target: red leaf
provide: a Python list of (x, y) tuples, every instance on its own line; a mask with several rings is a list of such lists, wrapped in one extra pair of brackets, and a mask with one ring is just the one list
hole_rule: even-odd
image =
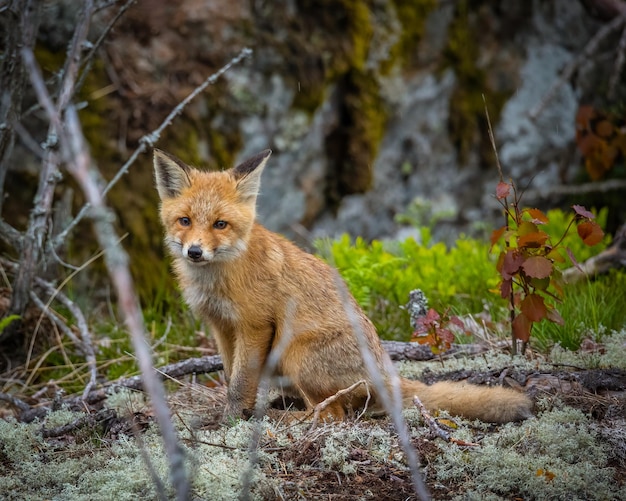
[(506, 279), (508, 280), (503, 280), (500, 287), (500, 294), (502, 298), (507, 299), (509, 298), (512, 290), (512, 279)]
[(525, 342), (529, 341), (531, 330), (532, 324), (524, 314), (520, 313), (520, 314), (516, 316), (512, 323), (512, 328), (515, 338), (519, 339)]
[(530, 322), (537, 322), (547, 317), (547, 308), (542, 297), (537, 294), (528, 294), (522, 301), (520, 305), (520, 309), (523, 315), (527, 317)]
[(518, 247), (538, 248), (544, 245), (548, 239), (549, 235), (542, 231), (536, 231), (538, 232), (529, 233), (522, 236), (518, 237)]
[(545, 224), (549, 221), (546, 215), (540, 210), (535, 208), (534, 209), (530, 208), (532, 209), (526, 209), (526, 211), (530, 216), (532, 218), (532, 222), (536, 224)]
[(549, 308), (547, 314), (547, 319), (559, 325), (564, 325), (565, 323), (564, 319), (562, 317), (556, 309), (552, 308)]
[(601, 242), (604, 236), (604, 233), (598, 224), (593, 221), (588, 221), (580, 223), (577, 227), (577, 230), (580, 237), (586, 245), (591, 246), (595, 245)]
[(500, 239), (506, 230), (506, 226), (504, 226), (500, 228), (493, 231), (490, 238), (491, 245), (492, 249), (493, 247)]
[(553, 265), (551, 261), (545, 257), (541, 256), (534, 256), (527, 259), (521, 266), (524, 271), (528, 276), (541, 279), (549, 277), (553, 269)]
[(520, 267), (524, 261), (524, 257), (516, 250), (509, 250), (505, 255), (503, 261), (501, 274), (504, 279), (509, 279), (513, 277), (519, 271)]
[(578, 215), (584, 217), (582, 218), (591, 219), (595, 219), (595, 218), (594, 214), (587, 210), (584, 206), (578, 205), (573, 205), (572, 208), (576, 213)]
[(498, 200), (500, 200), (507, 197), (510, 193), (511, 185), (507, 183), (500, 181), (502, 182), (499, 182), (496, 188), (496, 196)]
[(434, 309), (430, 308), (427, 313), (425, 317), (427, 322), (431, 324), (432, 324), (437, 321), (440, 320), (440, 316), (438, 312)]
[(448, 329), (440, 329), (439, 332), (439, 338), (443, 341), (444, 341), (447, 346), (446, 350), (447, 349), (449, 349), (449, 344), (453, 342), (454, 340), (454, 334)]

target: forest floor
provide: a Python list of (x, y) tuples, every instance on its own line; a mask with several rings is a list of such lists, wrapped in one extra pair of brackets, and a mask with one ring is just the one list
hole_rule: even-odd
[[(447, 441), (434, 435), (417, 408), (404, 410), (413, 446), (419, 454), (423, 478), (433, 499), (577, 499), (620, 500), (626, 497), (626, 330), (605, 338), (602, 344), (574, 353), (554, 348), (549, 357), (529, 356), (512, 361), (509, 355), (494, 351), (471, 357), (461, 357), (439, 362), (398, 362), (400, 373), (429, 383), (441, 379), (464, 380), (479, 384), (503, 384), (523, 389), (536, 400), (535, 417), (520, 423), (495, 425), (439, 414), (435, 419), (454, 439)], [(193, 499), (230, 500), (248, 492), (251, 499), (417, 500), (406, 459), (390, 420), (359, 415), (341, 423), (294, 422), (288, 411), (272, 410), (261, 420), (242, 421), (226, 426), (220, 423), (226, 388), (217, 381), (197, 379), (169, 383), (171, 409), (185, 451)], [(150, 469), (163, 480), (167, 477), (167, 462), (151, 412), (142, 392), (121, 388), (90, 404), (68, 405), (69, 400), (49, 404), (56, 409), (33, 421), (3, 403), (0, 411), (0, 500), (93, 500), (158, 499)], [(168, 500), (174, 494), (165, 487)]]

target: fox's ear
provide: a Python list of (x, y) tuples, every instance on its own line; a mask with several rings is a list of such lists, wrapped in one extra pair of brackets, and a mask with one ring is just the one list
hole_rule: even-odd
[(237, 182), (237, 191), (244, 200), (254, 199), (258, 195), (260, 187), (260, 178), (263, 170), (271, 154), (271, 150), (267, 149), (245, 161), (233, 169), (232, 173)]
[(154, 148), (154, 154), (153, 156), (155, 179), (157, 190), (161, 199), (172, 198), (180, 195), (181, 191), (191, 185), (189, 176), (190, 168), (180, 160), (174, 156)]

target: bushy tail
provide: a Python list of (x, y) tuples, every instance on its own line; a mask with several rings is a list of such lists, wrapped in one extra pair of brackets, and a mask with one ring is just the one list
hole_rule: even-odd
[(427, 385), (418, 381), (402, 379), (401, 383), (402, 395), (406, 406), (412, 405), (413, 398), (416, 394), (427, 409), (432, 412), (442, 409), (454, 414), (470, 419), (477, 419), (487, 422), (502, 423), (522, 420), (532, 416), (532, 400), (524, 394), (514, 390), (500, 387), (484, 387), (461, 382), (439, 382), (432, 385)]

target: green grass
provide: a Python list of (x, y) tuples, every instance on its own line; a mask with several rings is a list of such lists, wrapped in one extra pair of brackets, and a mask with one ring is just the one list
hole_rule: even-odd
[(577, 350), (583, 339), (587, 338), (600, 342), (603, 336), (613, 330), (618, 330), (626, 325), (626, 274), (615, 271), (605, 276), (601, 276), (592, 281), (585, 280), (565, 287), (563, 302), (556, 306), (565, 322), (564, 326), (549, 322), (542, 322), (534, 325), (532, 333), (531, 343), (543, 351), (548, 351), (556, 344), (570, 350)]

